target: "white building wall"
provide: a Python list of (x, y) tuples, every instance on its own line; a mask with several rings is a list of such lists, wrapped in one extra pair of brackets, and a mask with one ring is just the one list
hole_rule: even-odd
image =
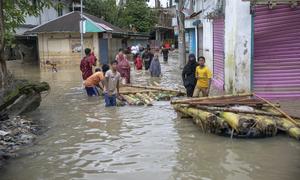
[(203, 55), (206, 59), (206, 64), (213, 72), (213, 29), (212, 20), (205, 19), (205, 17), (209, 12), (213, 11), (217, 3), (217, 0), (199, 0), (200, 7), (202, 8), (203, 5), (203, 11), (201, 14), (200, 19), (203, 25)]
[(202, 20), (203, 26), (203, 55), (206, 59), (206, 64), (212, 71), (213, 69), (213, 30), (212, 21), (208, 20)]
[[(251, 91), (251, 24), (250, 3), (240, 0), (225, 0), (225, 31), (224, 48), (225, 57), (224, 62), (225, 82), (225, 90), (227, 94), (234, 93), (242, 93)], [(203, 54), (206, 58), (207, 64), (210, 69), (213, 70), (213, 30), (212, 21), (205, 19), (205, 15), (215, 9), (217, 4), (218, 0), (200, 0), (203, 1), (203, 7), (204, 11), (200, 18), (203, 24)]]
[[(42, 34), (38, 34), (39, 57), (41, 67), (44, 66), (46, 61), (48, 60), (53, 63), (57, 64), (58, 66), (80, 64), (80, 51), (77, 51), (78, 48), (80, 50), (80, 33), (46, 33)], [(99, 44), (98, 37), (97, 33), (85, 33), (84, 36), (84, 48), (89, 48), (93, 50), (97, 58), (99, 59)]]
[(239, 0), (231, 1), (233, 0), (226, 0), (225, 17), (225, 81), (225, 89), (227, 93), (242, 93), (251, 91), (251, 24), (250, 3)]

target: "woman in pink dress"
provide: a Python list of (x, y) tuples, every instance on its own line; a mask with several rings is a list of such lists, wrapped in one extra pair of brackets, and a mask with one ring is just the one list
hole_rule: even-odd
[(129, 83), (130, 83), (130, 66), (129, 62), (126, 57), (123, 53), (119, 53), (117, 57), (116, 56), (118, 63), (117, 68), (118, 72), (122, 75), (120, 76), (126, 80), (126, 84)]

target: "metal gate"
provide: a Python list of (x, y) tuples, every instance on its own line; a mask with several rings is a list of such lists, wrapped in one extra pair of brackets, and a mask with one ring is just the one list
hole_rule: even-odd
[(215, 19), (213, 22), (213, 75), (214, 73), (213, 78), (214, 82), (217, 86), (218, 87), (223, 89), (224, 87), (224, 35), (225, 25), (223, 17), (218, 19)]
[(257, 94), (267, 98), (290, 98), (300, 97), (300, 7), (292, 8), (288, 5), (277, 5), (271, 11), (267, 6), (256, 6), (254, 21), (254, 49), (253, 72), (253, 90)]

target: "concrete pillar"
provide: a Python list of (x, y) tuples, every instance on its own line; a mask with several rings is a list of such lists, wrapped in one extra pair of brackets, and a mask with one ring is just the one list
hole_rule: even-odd
[(98, 33), (93, 33), (93, 51), (95, 55), (97, 58), (98, 59), (100, 59), (99, 48), (99, 40)]
[(250, 2), (226, 0), (225, 17), (225, 55), (225, 89), (227, 93), (242, 93), (251, 91), (251, 23), (250, 6)]

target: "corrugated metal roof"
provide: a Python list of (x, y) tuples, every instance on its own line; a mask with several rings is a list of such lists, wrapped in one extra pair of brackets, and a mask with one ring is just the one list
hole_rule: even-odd
[[(80, 32), (80, 26), (79, 28), (80, 18), (80, 12), (76, 11), (69, 13), (50, 21), (46, 23), (36, 27), (26, 32), (26, 34), (44, 33), (59, 32)], [(112, 31), (112, 33), (126, 33), (126, 31), (122, 30), (122, 29), (107, 22), (103, 20), (102, 19), (92, 15), (84, 13), (84, 18), (89, 20), (96, 25), (100, 26), (108, 31)]]

